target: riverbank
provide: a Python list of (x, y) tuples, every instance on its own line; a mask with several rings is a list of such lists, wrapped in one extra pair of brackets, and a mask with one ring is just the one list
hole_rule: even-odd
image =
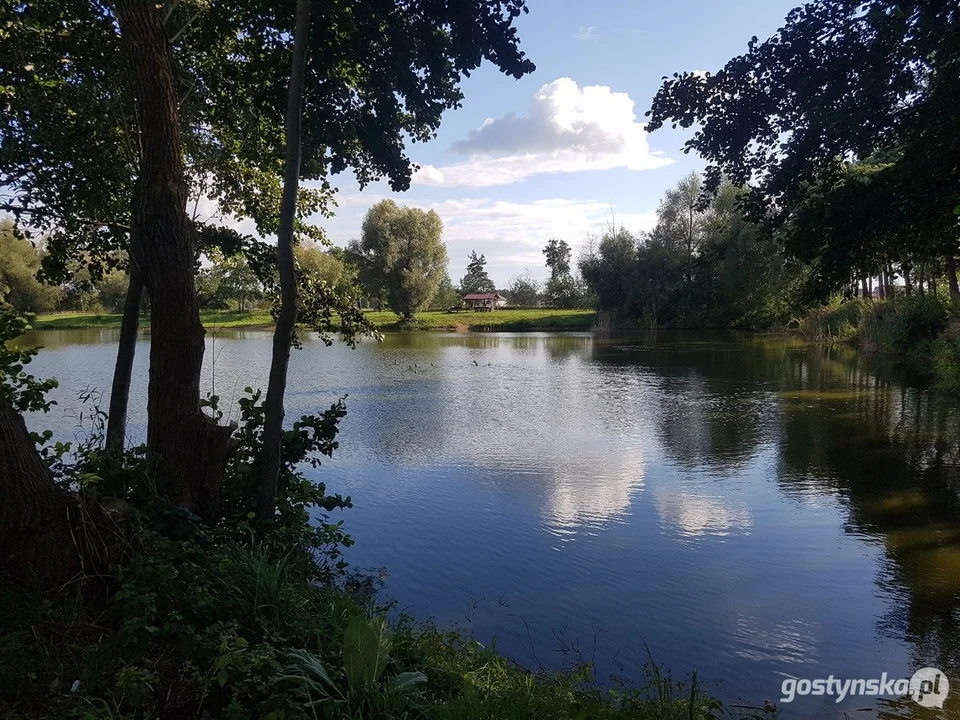
[(151, 533), (152, 548), (137, 552), (120, 578), (119, 590), (105, 607), (78, 592), (56, 599), (0, 585), (5, 611), (0, 621), (0, 717), (41, 718), (257, 717), (292, 720), (318, 717), (381, 720), (527, 720), (531, 718), (605, 718), (609, 720), (711, 720), (720, 706), (697, 683), (696, 677), (679, 683), (651, 665), (638, 685), (601, 690), (585, 662), (563, 672), (532, 672), (469, 637), (403, 616), (393, 622), (372, 602), (365, 584), (323, 584), (312, 581), (303, 556), (242, 542), (203, 548), (191, 541), (176, 541)]
[(811, 310), (800, 322), (799, 331), (807, 340), (821, 344), (846, 343), (868, 352), (896, 355), (912, 362), (932, 375), (935, 389), (960, 395), (960, 306), (928, 295), (882, 300), (855, 299)]
[[(406, 330), (457, 331), (567, 331), (590, 330), (597, 314), (591, 310), (573, 309), (532, 308), (528, 309), (507, 309), (481, 313), (466, 311), (459, 312), (431, 311), (418, 314), (413, 325), (402, 327), (395, 313), (370, 311), (365, 315), (379, 329), (386, 332)], [(89, 313), (77, 312), (38, 315), (31, 324), (36, 329), (119, 329), (121, 321), (120, 314)], [(242, 312), (227, 310), (207, 310), (201, 312), (201, 321), (208, 330), (272, 328), (274, 320), (270, 314), (262, 311)], [(141, 318), (141, 329), (149, 329), (149, 318), (145, 316)]]

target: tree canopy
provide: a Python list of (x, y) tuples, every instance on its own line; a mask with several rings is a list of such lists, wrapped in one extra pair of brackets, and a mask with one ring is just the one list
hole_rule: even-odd
[(944, 260), (951, 288), (956, 288), (954, 265), (960, 236), (957, 219), (960, 197), (960, 82), (960, 6), (949, 0), (814, 0), (790, 12), (782, 29), (764, 42), (752, 37), (746, 53), (734, 58), (715, 74), (687, 72), (665, 78), (648, 114), (650, 132), (667, 124), (696, 129), (684, 148), (706, 159), (705, 190), (716, 193), (725, 177), (750, 191), (741, 199), (751, 218), (775, 227), (787, 224), (795, 253), (816, 265), (809, 290), (820, 298), (859, 277), (880, 272), (891, 276), (893, 259), (905, 267)]
[(474, 293), (490, 293), (495, 292), (496, 288), (494, 283), (487, 273), (485, 268), (487, 261), (483, 254), (478, 255), (475, 250), (470, 252), (467, 268), (467, 272), (460, 282), (461, 292), (465, 294)]
[(18, 233), (12, 221), (4, 219), (0, 221), (0, 304), (21, 312), (40, 312), (53, 309), (58, 299), (56, 288), (41, 283), (35, 278), (40, 266), (41, 256), (35, 247)]
[(443, 224), (436, 211), (426, 212), (419, 208), (399, 207), (393, 200), (383, 200), (372, 207), (365, 217), (362, 229), (361, 249), (373, 273), (382, 278), (390, 308), (405, 321), (411, 320), (415, 314), (429, 305), (446, 275), (447, 253), (442, 240)]
[[(706, 174), (707, 189), (716, 191), (724, 174), (736, 185), (752, 185), (761, 201), (789, 203), (825, 172), (837, 172), (838, 160), (863, 159), (883, 148), (899, 147), (907, 157), (927, 146), (955, 147), (958, 126), (956, 78), (960, 61), (960, 7), (948, 0), (815, 0), (791, 11), (781, 29), (767, 41), (750, 40), (747, 53), (732, 59), (717, 74), (685, 72), (665, 81), (654, 99), (647, 128), (652, 132), (666, 124), (698, 128), (685, 146), (711, 163)], [(925, 175), (928, 188), (936, 178), (956, 195), (960, 171), (953, 162), (941, 162), (915, 168)]]
[(662, 326), (767, 326), (786, 322), (795, 306), (800, 265), (789, 262), (779, 240), (743, 215), (738, 202), (744, 191), (725, 181), (714, 196), (703, 200), (699, 194), (701, 179), (694, 174), (681, 179), (677, 186), (666, 191), (657, 210), (657, 223), (650, 232), (635, 236), (623, 228), (611, 228), (580, 257), (579, 266), (585, 283), (596, 296), (599, 308), (618, 324), (636, 324), (647, 328)]

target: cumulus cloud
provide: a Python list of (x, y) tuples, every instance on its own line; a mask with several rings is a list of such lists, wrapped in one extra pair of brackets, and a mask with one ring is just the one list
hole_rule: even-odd
[(446, 166), (425, 165), (414, 176), (415, 181), (423, 185), (483, 187), (510, 184), (538, 174), (624, 168), (639, 171), (668, 165), (672, 160), (649, 149), (644, 125), (637, 121), (633, 101), (627, 93), (614, 92), (607, 86), (580, 86), (570, 78), (560, 78), (541, 87), (532, 100), (526, 116), (511, 113), (500, 118), (488, 118), (481, 126), (453, 145), (453, 151), (468, 159)]

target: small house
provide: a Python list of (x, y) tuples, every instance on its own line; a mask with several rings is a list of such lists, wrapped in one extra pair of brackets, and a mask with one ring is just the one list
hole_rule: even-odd
[(491, 292), (487, 293), (469, 293), (464, 296), (464, 302), (467, 308), (472, 308), (475, 312), (490, 311), (504, 304), (504, 298), (496, 292)]

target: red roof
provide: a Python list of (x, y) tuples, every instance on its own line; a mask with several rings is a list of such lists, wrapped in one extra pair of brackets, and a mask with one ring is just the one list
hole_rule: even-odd
[(498, 293), (469, 293), (464, 296), (464, 300), (493, 300), (502, 298)]

